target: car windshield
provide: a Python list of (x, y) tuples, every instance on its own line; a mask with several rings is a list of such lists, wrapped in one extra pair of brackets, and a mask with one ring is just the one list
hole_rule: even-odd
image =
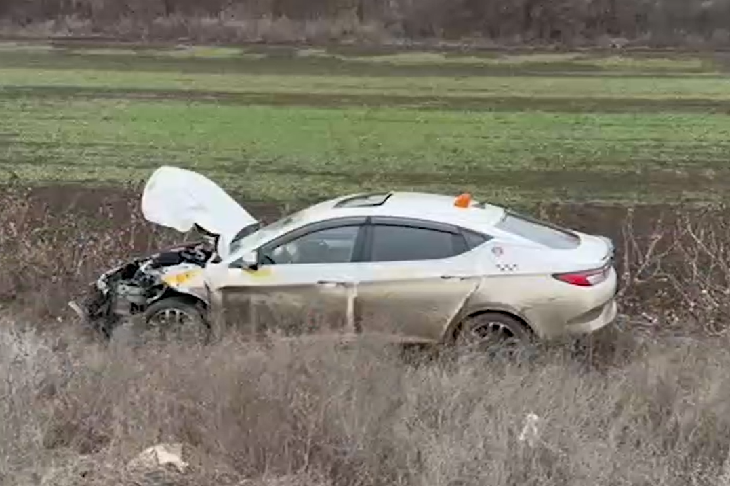
[(306, 210), (302, 210), (293, 214), (280, 219), (268, 225), (263, 227), (252, 233), (248, 233), (244, 231), (240, 232), (240, 237), (236, 237), (231, 244), (229, 254), (231, 255), (235, 253), (244, 246), (251, 249), (256, 248), (266, 241), (272, 235), (277, 234), (289, 226), (293, 225), (301, 219)]
[(531, 218), (507, 211), (501, 221), (496, 224), (496, 228), (548, 247), (552, 249), (576, 249), (580, 244), (580, 238), (576, 235), (564, 229)]

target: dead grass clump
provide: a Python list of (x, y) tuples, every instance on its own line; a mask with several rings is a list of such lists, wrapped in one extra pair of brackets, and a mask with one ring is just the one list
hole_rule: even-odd
[(18, 332), (11, 323), (4, 320), (0, 322), (0, 368), (2, 375), (0, 382), (0, 413), (4, 419), (0, 421), (0, 484), (13, 484), (9, 479), (14, 473), (32, 468), (38, 461), (37, 452), (42, 450), (42, 440), (44, 425), (44, 415), (32, 407), (37, 401), (37, 396), (45, 385), (47, 379), (60, 362), (47, 343), (32, 333)]

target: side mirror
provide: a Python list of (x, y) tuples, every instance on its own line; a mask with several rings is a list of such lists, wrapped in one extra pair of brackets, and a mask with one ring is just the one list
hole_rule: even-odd
[(253, 251), (245, 253), (242, 257), (242, 260), (243, 264), (249, 267), (254, 267), (258, 266), (258, 256), (257, 252)]
[(242, 254), (240, 258), (234, 261), (231, 265), (231, 267), (236, 268), (243, 268), (254, 269), (254, 270), (258, 268), (258, 257), (257, 252), (253, 251)]

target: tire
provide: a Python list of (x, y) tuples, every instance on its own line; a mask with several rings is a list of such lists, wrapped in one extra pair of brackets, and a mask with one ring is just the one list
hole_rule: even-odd
[(487, 312), (466, 318), (460, 325), (455, 338), (455, 343), (459, 348), (476, 351), (491, 351), (512, 350), (532, 342), (533, 335), (531, 330), (521, 321), (514, 317), (496, 312)]
[(204, 310), (200, 304), (193, 303), (189, 299), (181, 297), (168, 297), (157, 301), (146, 309), (144, 316), (145, 333), (148, 337), (167, 341), (172, 340), (179, 342), (184, 342), (202, 344), (207, 344), (211, 336), (211, 327), (204, 316)]

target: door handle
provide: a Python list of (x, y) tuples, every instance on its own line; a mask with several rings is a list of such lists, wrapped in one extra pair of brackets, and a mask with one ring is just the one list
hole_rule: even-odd
[(441, 276), (441, 279), (449, 281), (461, 281), (466, 280), (470, 277), (463, 276), (459, 276), (443, 275), (445, 276)]
[(317, 282), (317, 285), (325, 287), (332, 288), (340, 286), (345, 286), (345, 282), (332, 281), (328, 281), (322, 280)]

